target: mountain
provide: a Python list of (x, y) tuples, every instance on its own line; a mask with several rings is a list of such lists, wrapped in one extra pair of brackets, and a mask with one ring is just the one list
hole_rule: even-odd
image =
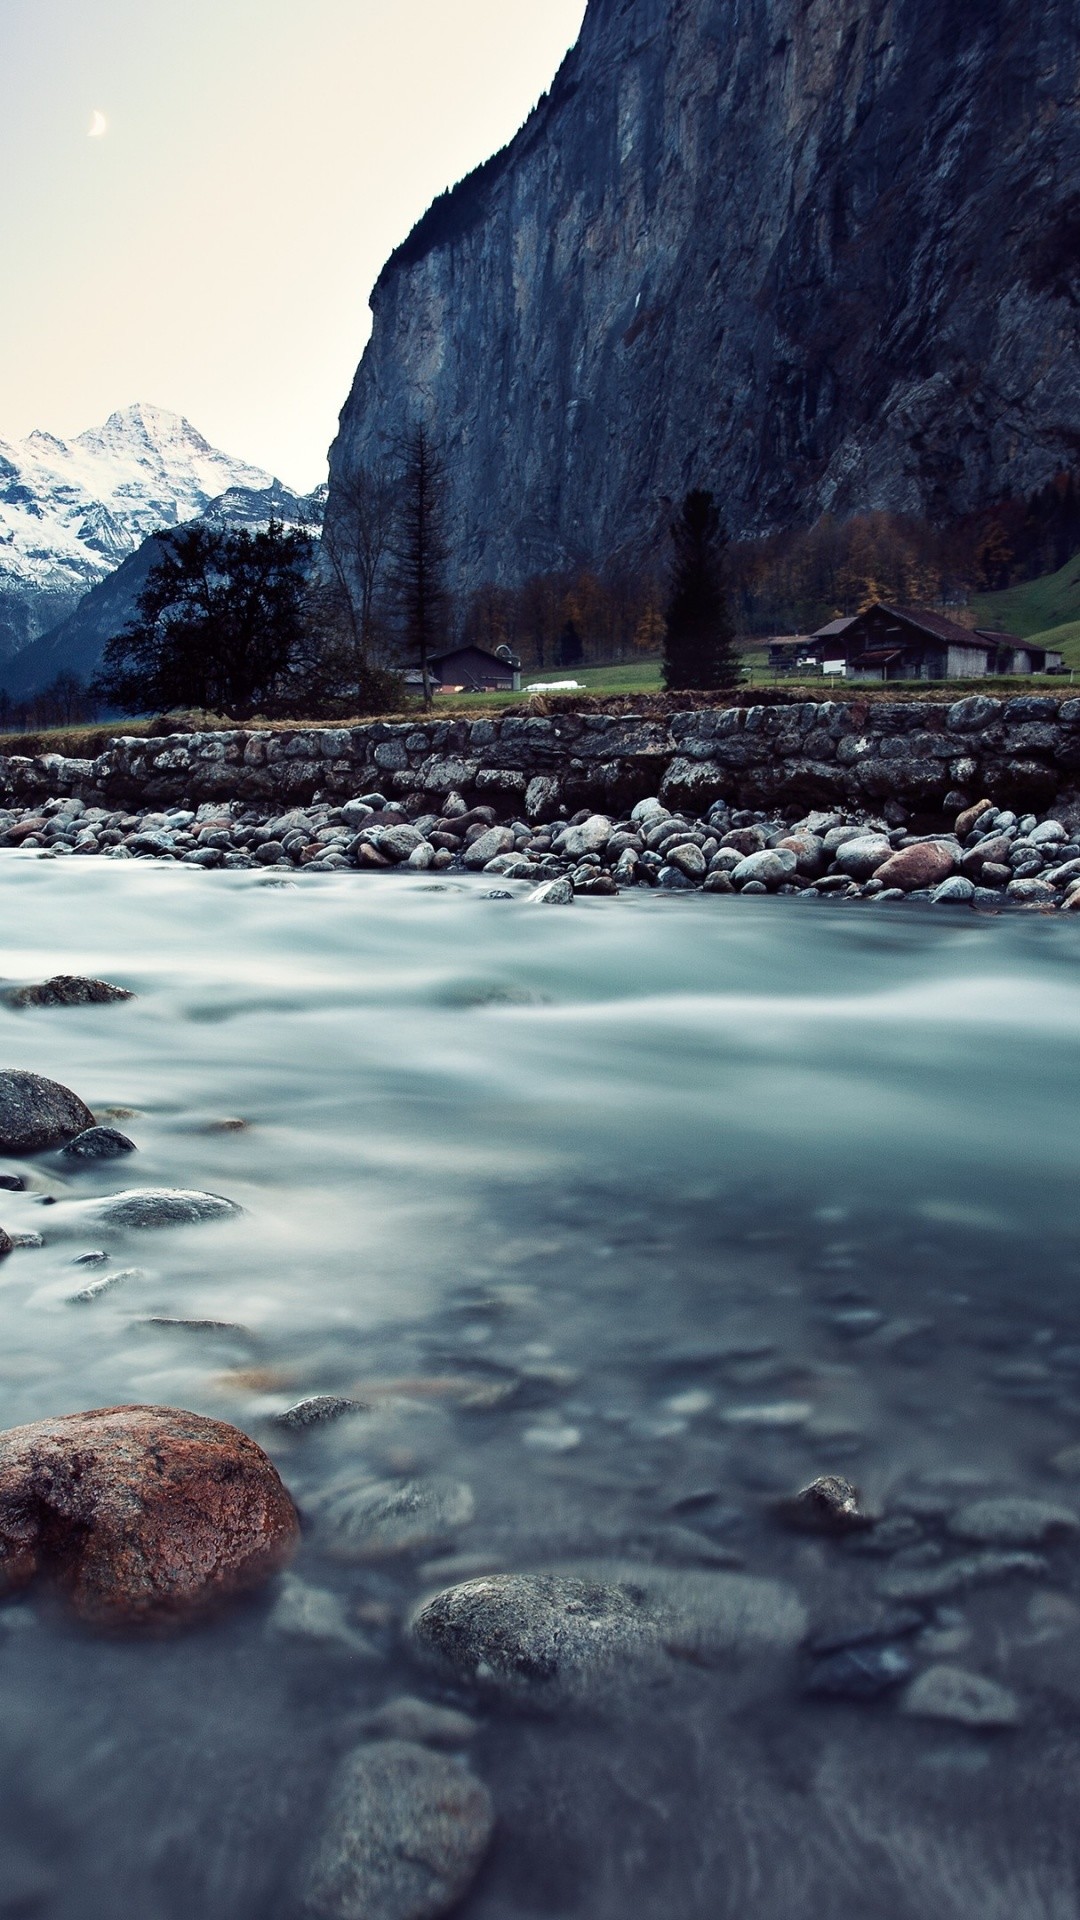
[(184, 418), (157, 407), (137, 405), (115, 412), (103, 426), (66, 441), (40, 431), (19, 442), (0, 441), (0, 665), (72, 609), (88, 588), (106, 577), (156, 530), (190, 520), (230, 489), (263, 490), (276, 484), (267, 473), (214, 449)]
[[(136, 603), (168, 532), (151, 533), (112, 571), (84, 594), (73, 610), (0, 666), (0, 683), (13, 698), (22, 699), (44, 689), (64, 670), (87, 682), (98, 668), (106, 642), (128, 624), (136, 611)], [(194, 518), (212, 527), (263, 529), (273, 520), (316, 530), (322, 518), (325, 488), (309, 496), (298, 496), (275, 481), (262, 488), (232, 486)]]
[(1066, 0), (759, 0), (590, 0), (579, 42), (513, 144), (437, 203), (387, 264), (372, 296), (374, 326), (331, 452), (331, 490), (392, 447), (412, 420), (426, 419), (448, 454), (458, 585), (634, 555), (652, 547), (671, 501), (695, 484), (715, 487), (734, 535), (758, 535), (831, 513), (886, 509), (939, 519), (1035, 489), (1078, 457), (1080, 432), (1080, 7)]

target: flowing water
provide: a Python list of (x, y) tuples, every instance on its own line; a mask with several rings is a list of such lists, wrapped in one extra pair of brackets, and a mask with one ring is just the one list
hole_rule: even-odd
[[(972, 1551), (949, 1540), (956, 1510), (978, 1497), (1021, 1493), (1079, 1509), (1080, 1303), (1075, 1092), (1080, 1071), (1080, 938), (1075, 920), (638, 895), (549, 911), (489, 896), (483, 883), (344, 877), (281, 885), (250, 875), (8, 855), (0, 869), (0, 972), (15, 982), (90, 972), (134, 989), (134, 1003), (69, 1011), (0, 1009), (0, 1062), (57, 1077), (135, 1138), (139, 1156), (70, 1175), (49, 1155), (27, 1165), (28, 1192), (0, 1194), (0, 1225), (45, 1237), (0, 1268), (0, 1425), (122, 1401), (180, 1405), (240, 1424), (270, 1450), (308, 1521), (296, 1575), (341, 1601), (338, 1644), (282, 1634), (271, 1594), (184, 1638), (135, 1644), (96, 1641), (25, 1599), (0, 1610), (0, 1913), (63, 1920), (289, 1920), (333, 1770), (376, 1706), (406, 1691), (480, 1712), (470, 1763), (494, 1793), (496, 1844), (462, 1910), (467, 1920), (953, 1920), (1062, 1920), (1079, 1912), (1076, 1803), (1080, 1766), (1080, 1549), (1068, 1534), (997, 1574), (909, 1604), (908, 1584)], [(683, 1662), (590, 1705), (536, 1717), (471, 1701), (412, 1664), (401, 1623), (420, 1596), (474, 1573), (607, 1565), (649, 1567), (698, 1597), (731, 1565), (784, 1583), (826, 1642), (888, 1609), (913, 1672), (947, 1661), (1010, 1689), (1019, 1724), (992, 1732), (908, 1715), (899, 1691), (865, 1703), (810, 1695), (806, 1644)], [(369, 1481), (432, 1483), (444, 1496), (429, 1533), (354, 1565), (335, 1557), (319, 1519), (323, 1489)], [(141, 1234), (102, 1230), (86, 1202), (133, 1185), (205, 1188), (241, 1203), (236, 1220)], [(849, 1475), (888, 1520), (877, 1534), (819, 1541), (778, 1525), (775, 1500), (825, 1471)], [(301, 1434), (276, 1428), (272, 1417), (312, 1393), (353, 1397), (365, 1410)], [(90, 1279), (120, 1273), (117, 1286), (73, 1304)]]

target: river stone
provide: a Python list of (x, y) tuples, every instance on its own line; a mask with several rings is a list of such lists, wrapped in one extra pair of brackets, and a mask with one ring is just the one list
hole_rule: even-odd
[(326, 1549), (334, 1558), (354, 1564), (392, 1559), (453, 1543), (458, 1531), (472, 1520), (475, 1510), (474, 1496), (466, 1483), (438, 1476), (403, 1483), (350, 1481), (333, 1486), (311, 1503)]
[(308, 1397), (282, 1412), (271, 1415), (271, 1424), (289, 1432), (304, 1432), (365, 1410), (362, 1402), (336, 1395), (316, 1395)]
[(778, 1517), (787, 1525), (799, 1531), (836, 1535), (864, 1530), (874, 1525), (874, 1519), (862, 1509), (860, 1491), (849, 1482), (835, 1476), (823, 1476), (795, 1496), (782, 1501), (777, 1506)]
[(694, 842), (683, 842), (667, 849), (665, 853), (665, 860), (690, 880), (699, 881), (704, 878), (707, 868), (707, 862), (701, 849)]
[(892, 849), (888, 840), (878, 835), (860, 833), (836, 848), (833, 856), (836, 866), (852, 879), (863, 881), (877, 874), (888, 861)]
[(325, 1648), (338, 1648), (359, 1659), (373, 1661), (377, 1658), (376, 1649), (363, 1633), (349, 1624), (343, 1602), (337, 1594), (327, 1589), (315, 1587), (291, 1574), (285, 1574), (266, 1624), (268, 1633)]
[(795, 856), (797, 871), (809, 878), (818, 878), (824, 870), (826, 862), (822, 840), (816, 833), (806, 830), (796, 830), (786, 836), (778, 842), (777, 851), (791, 851)]
[(960, 841), (964, 841), (985, 815), (994, 811), (992, 802), (984, 799), (967, 808), (958, 815), (954, 824), (954, 831)]
[(796, 854), (789, 849), (780, 847), (757, 852), (746, 857), (736, 866), (731, 875), (733, 886), (744, 889), (747, 885), (760, 884), (771, 891), (785, 883), (796, 870)]
[(482, 870), (491, 860), (514, 850), (515, 836), (508, 827), (492, 827), (481, 835), (466, 848), (462, 858), (466, 868), (476, 871)]
[(940, 884), (932, 893), (932, 904), (955, 904), (972, 905), (976, 888), (971, 880), (961, 875), (954, 875)]
[(558, 849), (568, 859), (578, 859), (588, 853), (601, 853), (606, 847), (613, 833), (612, 821), (606, 815), (592, 815), (578, 826), (568, 828), (560, 837)]
[(364, 1733), (382, 1738), (399, 1739), (454, 1751), (468, 1745), (480, 1730), (480, 1722), (460, 1710), (440, 1706), (414, 1696), (398, 1696), (364, 1717), (362, 1724)]
[(18, 989), (6, 996), (10, 1005), (17, 1007), (68, 1007), (104, 1004), (129, 1000), (135, 997), (131, 992), (103, 981), (75, 976), (61, 975), (42, 983)]
[(85, 1130), (60, 1150), (64, 1157), (79, 1160), (94, 1161), (119, 1157), (137, 1150), (134, 1143), (116, 1128), (103, 1126), (95, 1126)]
[(886, 888), (899, 887), (906, 892), (922, 888), (936, 887), (951, 877), (956, 870), (958, 854), (954, 846), (944, 841), (926, 841), (903, 848), (894, 853), (878, 868), (875, 876)]
[(1015, 1695), (998, 1683), (963, 1669), (942, 1664), (927, 1669), (909, 1686), (902, 1703), (902, 1711), (907, 1715), (951, 1722), (971, 1728), (988, 1730), (1015, 1726), (1020, 1720), (1020, 1707)]
[(0, 1434), (0, 1591), (15, 1592), (41, 1574), (58, 1586), (79, 1618), (98, 1628), (181, 1625), (237, 1594), (257, 1587), (289, 1560), (300, 1538), (296, 1510), (272, 1463), (250, 1438), (230, 1425), (182, 1410), (130, 1405), (40, 1421)]
[(1004, 1497), (971, 1503), (954, 1514), (950, 1522), (950, 1531), (958, 1538), (978, 1544), (1017, 1547), (1036, 1546), (1078, 1531), (1080, 1522), (1075, 1512), (1064, 1505), (1032, 1498)]
[(878, 1593), (887, 1600), (920, 1604), (941, 1600), (961, 1591), (1015, 1577), (1043, 1578), (1050, 1570), (1044, 1558), (1029, 1551), (988, 1549), (959, 1559), (920, 1566), (894, 1565), (885, 1570), (876, 1581)]
[(0, 1151), (12, 1154), (34, 1154), (57, 1147), (94, 1124), (94, 1115), (76, 1095), (60, 1084), (32, 1073), (20, 1070), (0, 1070)]
[(490, 1796), (481, 1782), (460, 1762), (406, 1741), (386, 1740), (357, 1748), (341, 1765), (329, 1801), (322, 1834), (308, 1872), (303, 1909), (312, 1920), (434, 1920), (457, 1906), (469, 1889), (491, 1841), (494, 1820)]
[(412, 1616), (408, 1631), (416, 1651), (450, 1675), (520, 1704), (552, 1705), (583, 1692), (596, 1677), (619, 1667), (656, 1644), (656, 1629), (647, 1604), (638, 1589), (565, 1576), (505, 1574), (473, 1580), (447, 1590), (424, 1602)]
[(816, 1662), (806, 1680), (806, 1692), (816, 1696), (865, 1700), (875, 1699), (911, 1678), (913, 1667), (912, 1659), (900, 1648), (886, 1644), (857, 1646), (841, 1650)]
[(410, 825), (404, 824), (383, 829), (379, 834), (377, 850), (387, 858), (396, 864), (405, 863), (414, 851), (426, 843), (423, 835)]
[(14, 1242), (4, 1229), (0, 1227), (0, 1259), (4, 1258), (14, 1250)]
[(574, 890), (572, 882), (563, 876), (544, 883), (527, 896), (530, 904), (572, 904), (574, 897)]
[(242, 1210), (236, 1203), (223, 1197), (194, 1190), (172, 1190), (136, 1189), (86, 1203), (87, 1214), (98, 1224), (135, 1229), (154, 1229), (223, 1219), (239, 1215)]

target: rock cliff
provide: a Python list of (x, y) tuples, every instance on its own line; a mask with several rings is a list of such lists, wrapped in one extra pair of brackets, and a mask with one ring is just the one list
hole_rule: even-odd
[(580, 38), (546, 97), (512, 145), (435, 206), (386, 266), (373, 295), (374, 329), (332, 448), (332, 483), (387, 449), (411, 419), (426, 418), (450, 454), (459, 585), (639, 551), (653, 540), (667, 501), (695, 483), (717, 488), (735, 534), (762, 532), (821, 514), (885, 508), (938, 518), (1033, 489), (1077, 457), (1080, 428), (1080, 9), (1068, 0), (702, 0), (591, 0)]

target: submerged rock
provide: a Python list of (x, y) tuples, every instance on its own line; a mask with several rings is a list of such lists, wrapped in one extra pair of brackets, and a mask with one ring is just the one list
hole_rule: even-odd
[(910, 1686), (902, 1703), (903, 1713), (913, 1716), (951, 1722), (975, 1729), (989, 1730), (1016, 1726), (1021, 1718), (1019, 1702), (1013, 1693), (996, 1682), (963, 1669), (942, 1664), (927, 1669)]
[(64, 1157), (77, 1160), (94, 1161), (119, 1157), (136, 1151), (135, 1143), (116, 1128), (103, 1126), (94, 1126), (83, 1131), (60, 1150)]
[(1034, 1546), (1080, 1531), (1080, 1520), (1072, 1509), (1056, 1503), (1033, 1498), (1005, 1497), (970, 1503), (951, 1517), (950, 1530), (957, 1538), (977, 1544), (1023, 1547)]
[(17, 1155), (40, 1153), (59, 1146), (95, 1124), (93, 1114), (81, 1099), (61, 1084), (23, 1070), (0, 1070), (0, 1151)]
[(321, 1838), (307, 1874), (303, 1910), (314, 1920), (434, 1920), (458, 1905), (472, 1883), (490, 1843), (495, 1821), (487, 1788), (461, 1763), (407, 1741), (389, 1740), (360, 1747), (343, 1762), (332, 1791)]
[(98, 1628), (181, 1626), (237, 1594), (257, 1586), (289, 1560), (300, 1537), (296, 1510), (272, 1463), (250, 1438), (234, 1427), (186, 1411), (130, 1405), (40, 1421), (0, 1434), (0, 1592), (15, 1592), (42, 1575), (62, 1590), (77, 1617)]
[(895, 1646), (870, 1644), (847, 1648), (820, 1659), (815, 1664), (806, 1680), (806, 1691), (815, 1696), (865, 1700), (876, 1699), (909, 1679), (913, 1671), (913, 1662), (906, 1652)]
[(129, 991), (96, 979), (60, 975), (42, 983), (14, 990), (6, 995), (9, 1005), (16, 1007), (68, 1007), (105, 1004), (129, 1000), (136, 997)]
[(552, 1575), (507, 1575), (473, 1580), (439, 1594), (419, 1607), (409, 1623), (409, 1635), (416, 1650), (446, 1672), (520, 1704), (552, 1704), (583, 1691), (598, 1674), (616, 1668), (657, 1642), (656, 1628), (644, 1595), (626, 1587)]
[(572, 883), (567, 877), (558, 877), (542, 884), (528, 895), (528, 901), (533, 904), (572, 904), (574, 897), (574, 888)]
[(370, 1661), (377, 1657), (376, 1650), (365, 1634), (349, 1624), (342, 1599), (333, 1591), (315, 1587), (288, 1573), (282, 1581), (275, 1603), (267, 1619), (267, 1632), (293, 1640), (319, 1646), (340, 1648), (355, 1657)]
[(228, 1198), (194, 1190), (136, 1189), (86, 1204), (96, 1223), (110, 1226), (139, 1229), (151, 1229), (223, 1219), (239, 1215), (242, 1209)]
[(837, 1535), (868, 1529), (874, 1525), (874, 1518), (862, 1508), (860, 1491), (849, 1482), (835, 1476), (825, 1476), (817, 1480), (798, 1494), (778, 1503), (776, 1511), (783, 1523), (799, 1531)]
[(271, 1416), (271, 1424), (290, 1432), (302, 1432), (321, 1425), (329, 1424), (339, 1419), (365, 1410), (361, 1402), (339, 1396), (327, 1395), (316, 1395), (308, 1398), (281, 1412)]
[(480, 1723), (473, 1717), (459, 1710), (440, 1706), (414, 1696), (406, 1695), (393, 1699), (366, 1716), (362, 1724), (365, 1733), (385, 1738), (406, 1740), (424, 1745), (453, 1750), (466, 1746), (480, 1730)]
[(438, 1476), (399, 1484), (387, 1482), (358, 1483), (351, 1481), (331, 1488), (312, 1505), (327, 1549), (336, 1559), (356, 1564), (395, 1558), (452, 1543), (458, 1530), (472, 1520), (476, 1507), (471, 1489), (462, 1482)]
[(0, 1259), (4, 1258), (14, 1250), (14, 1242), (4, 1229), (0, 1227)]

